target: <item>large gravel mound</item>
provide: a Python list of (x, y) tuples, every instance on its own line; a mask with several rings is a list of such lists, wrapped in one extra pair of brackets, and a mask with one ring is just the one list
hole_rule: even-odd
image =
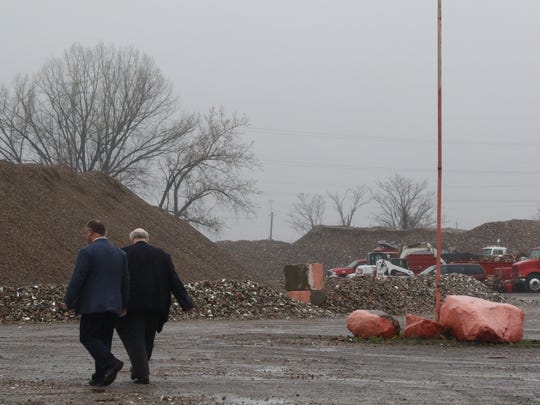
[(83, 231), (85, 223), (92, 218), (99, 218), (106, 224), (110, 240), (119, 247), (127, 244), (129, 231), (137, 227), (143, 227), (149, 231), (153, 243), (171, 253), (178, 272), (185, 282), (201, 280), (214, 280), (222, 278), (259, 280), (257, 275), (244, 271), (230, 256), (185, 222), (148, 204), (115, 180), (101, 173), (78, 174), (64, 166), (20, 165), (0, 161), (0, 286), (22, 286), (40, 283), (65, 283), (71, 274), (77, 252), (86, 243)]

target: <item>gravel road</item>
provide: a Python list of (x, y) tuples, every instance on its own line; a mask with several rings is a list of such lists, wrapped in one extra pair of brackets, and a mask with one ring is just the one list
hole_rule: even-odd
[[(540, 377), (540, 303), (540, 296), (531, 295), (536, 301), (523, 307), (526, 314), (524, 343), (517, 345), (501, 345), (458, 343), (452, 341), (428, 342), (353, 342), (347, 329), (345, 318), (323, 319), (235, 321), (196, 320), (169, 322), (157, 339), (154, 357), (151, 362), (151, 384), (146, 386), (133, 384), (129, 378), (129, 366), (120, 372), (115, 383), (107, 388), (93, 389), (85, 383), (92, 372), (92, 361), (78, 341), (78, 325), (74, 323), (17, 325), (3, 325), (0, 330), (0, 404), (89, 404), (102, 403), (129, 404), (152, 403), (197, 404), (363, 404), (416, 403), (477, 404), (540, 403), (537, 396)], [(112, 349), (122, 359), (128, 358), (116, 337)]]

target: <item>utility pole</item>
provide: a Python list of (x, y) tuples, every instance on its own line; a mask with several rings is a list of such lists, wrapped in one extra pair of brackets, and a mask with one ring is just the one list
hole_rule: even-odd
[(274, 216), (273, 209), (273, 200), (270, 200), (270, 227), (269, 240), (272, 240), (273, 234), (273, 220)]
[(441, 38), (442, 28), (442, 0), (437, 0), (437, 61), (438, 101), (438, 129), (438, 142), (437, 189), (437, 219), (436, 242), (437, 257), (436, 270), (436, 287), (435, 296), (436, 294), (435, 311), (436, 321), (439, 321), (440, 317), (441, 293), (441, 267), (440, 263), (441, 259), (441, 242), (442, 194), (442, 42)]

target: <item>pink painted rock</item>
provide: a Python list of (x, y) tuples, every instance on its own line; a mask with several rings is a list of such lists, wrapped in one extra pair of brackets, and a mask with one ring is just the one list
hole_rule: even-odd
[(411, 314), (406, 314), (406, 325), (404, 331), (403, 336), (408, 338), (412, 338), (433, 339), (440, 338), (444, 331), (443, 326), (436, 322), (422, 317)]
[(372, 337), (377, 337), (390, 338), (394, 337), (400, 333), (400, 326), (398, 321), (387, 314), (380, 311), (356, 310), (347, 317), (347, 327), (352, 334), (356, 337), (361, 337), (365, 338)]
[(455, 295), (446, 297), (441, 308), (440, 317), (440, 324), (455, 336), (457, 340), (489, 342), (499, 342), (503, 343), (507, 342), (516, 343), (522, 340), (523, 334), (524, 311), (514, 305), (497, 303), (481, 299), (468, 296), (457, 296)]

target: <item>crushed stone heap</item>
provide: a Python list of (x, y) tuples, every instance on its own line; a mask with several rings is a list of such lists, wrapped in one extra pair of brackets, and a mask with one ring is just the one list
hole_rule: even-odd
[[(433, 277), (421, 277), (409, 278), (393, 277), (385, 279), (377, 279), (370, 277), (359, 277), (352, 279), (329, 279), (326, 286), (327, 300), (321, 307), (303, 303), (290, 298), (283, 292), (251, 281), (209, 280), (200, 281), (187, 284), (186, 289), (193, 298), (196, 306), (192, 312), (183, 313), (175, 301), (171, 308), (170, 320), (191, 319), (254, 319), (317, 318), (332, 317), (348, 314), (356, 309), (381, 310), (393, 315), (403, 315), (408, 312), (418, 315), (433, 316), (435, 303), (435, 285)], [(62, 301), (65, 291), (65, 285), (33, 285), (25, 287), (13, 288), (0, 287), (0, 323), (29, 322), (64, 322), (76, 319), (73, 311), (59, 311), (57, 303)], [(482, 283), (463, 275), (452, 274), (441, 278), (441, 297), (448, 295), (467, 295), (497, 302), (506, 302), (513, 303), (510, 298), (494, 292)]]
[(62, 284), (68, 281), (73, 268), (78, 250), (85, 245), (84, 226), (89, 219), (96, 218), (102, 220), (108, 229), (108, 238), (119, 247), (129, 244), (128, 233), (136, 227), (142, 227), (150, 231), (150, 241), (170, 253), (180, 276), (184, 282), (203, 280), (216, 280), (221, 278), (258, 280), (257, 276), (248, 272), (239, 265), (225, 252), (187, 223), (159, 209), (148, 204), (117, 181), (101, 173), (94, 172), (79, 174), (64, 166), (49, 166), (30, 164), (16, 164), (0, 161), (0, 285), (13, 287), (45, 283)]

